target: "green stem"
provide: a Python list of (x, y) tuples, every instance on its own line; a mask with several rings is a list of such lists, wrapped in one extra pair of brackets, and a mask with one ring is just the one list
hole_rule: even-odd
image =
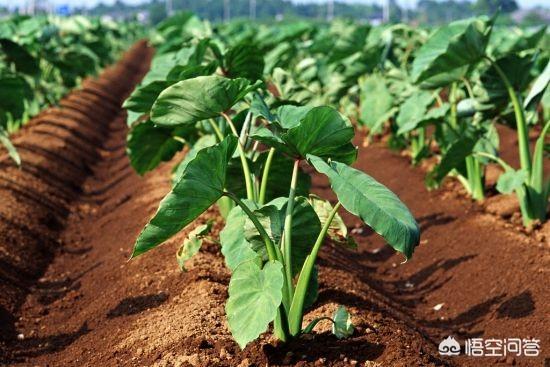
[(261, 184), (259, 198), (259, 204), (262, 205), (265, 203), (266, 190), (268, 181), (269, 174), (273, 157), (275, 152), (275, 148), (270, 148), (268, 155), (266, 159), (262, 174)]
[(497, 72), (505, 85), (514, 109), (518, 138), (519, 150), (521, 167), (526, 171), (529, 177), (531, 176), (531, 159), (529, 145), (529, 140), (526, 121), (523, 109), (520, 102), (520, 98), (514, 89), (508, 78), (498, 64), (490, 57), (485, 58), (490, 62)]
[(241, 143), (239, 135), (230, 117), (226, 114), (222, 112), (221, 115), (224, 117), (231, 129), (233, 134), (239, 139), (238, 144), (238, 149), (243, 171), (245, 178), (245, 183), (248, 200), (254, 200), (254, 191), (252, 182), (251, 173), (242, 143)]
[(456, 130), (458, 129), (458, 124), (457, 103), (457, 96), (458, 86), (456, 82), (453, 82), (451, 88), (449, 98), (451, 115), (450, 124), (453, 129)]
[(411, 145), (412, 161), (413, 165), (415, 165), (419, 163), (419, 156), (425, 146), (425, 135), (426, 127), (419, 127), (418, 131), (416, 136), (412, 136), (411, 141)]
[(466, 78), (462, 78), (462, 80), (467, 89), (468, 95), (470, 98), (474, 99), (474, 94), (473, 89), (470, 82)]
[(304, 302), (311, 276), (318, 254), (320, 248), (323, 243), (332, 221), (338, 210), (341, 204), (338, 202), (329, 214), (319, 234), (310, 254), (307, 257), (302, 267), (296, 287), (296, 291), (293, 298), (288, 317), (289, 319), (290, 334), (294, 336), (300, 334), (303, 318), (303, 312)]
[(294, 291), (292, 280), (292, 246), (291, 240), (292, 232), (292, 223), (294, 206), (297, 180), (300, 160), (295, 160), (292, 175), (289, 194), (286, 211), (283, 236), (283, 254), (285, 265), (285, 272), (288, 288), (287, 286), (288, 298), (292, 300)]
[(500, 158), (492, 154), (484, 152), (475, 152), (474, 154), (475, 156), (484, 157), (494, 161), (500, 165), (505, 171), (512, 170), (513, 170), (513, 168)]
[(300, 332), (303, 334), (308, 334), (312, 332), (315, 327), (320, 321), (324, 321), (325, 320), (330, 321), (334, 324), (335, 323), (333, 319), (330, 317), (324, 316), (315, 319), (307, 326)]
[(245, 203), (240, 200), (236, 195), (230, 192), (224, 192), (223, 195), (228, 197), (235, 201), (235, 203), (241, 207), (241, 208), (250, 219), (253, 223), (255, 227), (258, 231), (261, 237), (265, 244), (268, 255), (269, 260), (279, 260), (275, 248), (274, 244), (262, 225), (261, 224), (256, 216)]
[(480, 162), (473, 156), (467, 156), (466, 161), (467, 177), (471, 191), (470, 193), (475, 200), (484, 200), (483, 179), (481, 172)]
[(207, 120), (210, 124), (220, 142), (224, 140), (224, 137), (216, 122), (212, 119)]

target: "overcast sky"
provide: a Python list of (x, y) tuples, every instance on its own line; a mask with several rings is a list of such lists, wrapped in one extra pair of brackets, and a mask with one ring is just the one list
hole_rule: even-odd
[[(92, 6), (100, 2), (112, 4), (115, 0), (88, 0), (84, 2), (81, 0), (49, 0), (49, 2), (57, 5), (66, 4), (74, 6), (80, 6), (84, 3), (88, 6)], [(516, 0), (521, 8), (525, 7), (542, 6), (550, 7), (550, 0)], [(24, 5), (29, 0), (0, 0), (0, 5), (14, 7)], [(348, 2), (371, 3), (377, 3), (381, 4), (384, 0), (343, 0)], [(397, 0), (401, 5), (411, 6), (415, 4), (417, 0)], [(303, 3), (308, 2), (326, 2), (322, 0), (292, 0), (295, 2)], [(134, 4), (144, 2), (144, 0), (122, 0), (125, 2)]]

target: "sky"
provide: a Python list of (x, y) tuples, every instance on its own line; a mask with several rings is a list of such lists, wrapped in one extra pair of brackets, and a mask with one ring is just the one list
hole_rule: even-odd
[[(112, 3), (116, 0), (88, 0), (84, 1), (80, 0), (49, 0), (49, 2), (55, 4), (55, 5), (68, 4), (72, 6), (82, 6), (83, 2), (87, 6), (93, 6), (100, 2), (107, 3)], [(536, 6), (541, 6), (550, 7), (550, 0), (516, 0), (521, 8), (528, 8)], [(13, 7), (25, 5), (28, 0), (0, 0), (0, 6), (6, 6)], [(366, 3), (377, 3), (382, 4), (385, 0), (343, 0), (347, 2)], [(414, 4), (417, 0), (397, 0), (401, 5), (410, 6)], [(324, 0), (292, 0), (297, 3), (318, 2), (324, 2)], [(122, 0), (125, 2), (134, 4), (142, 2), (145, 0)]]

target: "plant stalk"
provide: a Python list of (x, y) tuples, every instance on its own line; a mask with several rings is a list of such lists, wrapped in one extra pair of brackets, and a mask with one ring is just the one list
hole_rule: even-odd
[(295, 293), (293, 298), (288, 317), (289, 323), (290, 334), (294, 336), (298, 335), (300, 333), (303, 319), (303, 312), (304, 302), (311, 276), (318, 254), (320, 248), (323, 243), (332, 222), (341, 204), (338, 202), (329, 214), (318, 236), (310, 254), (307, 257), (302, 267), (298, 280)]
[(290, 301), (292, 300), (294, 292), (292, 278), (292, 243), (291, 239), (292, 235), (292, 223), (296, 189), (299, 170), (299, 166), (300, 160), (296, 159), (294, 163), (288, 199), (284, 224), (283, 241), (283, 251), (285, 274), (287, 282), (287, 290)]
[(526, 171), (529, 177), (531, 176), (531, 171), (532, 167), (531, 162), (531, 158), (529, 146), (529, 140), (526, 121), (523, 108), (520, 102), (520, 98), (514, 89), (513, 85), (510, 82), (506, 75), (497, 63), (491, 57), (485, 57), (492, 65), (498, 73), (506, 88), (513, 106), (516, 121), (516, 125), (518, 136), (519, 151), (521, 167)]
[(457, 96), (458, 86), (456, 82), (452, 83), (449, 97), (450, 107), (451, 116), (450, 123), (451, 127), (456, 131), (458, 128), (458, 122), (457, 101)]
[(268, 180), (269, 174), (271, 167), (271, 165), (275, 151), (275, 148), (270, 148), (263, 170), (262, 175), (260, 191), (259, 198), (259, 204), (262, 205), (265, 203), (265, 199)]
[(216, 122), (212, 119), (209, 119), (208, 121), (210, 125), (211, 126), (220, 142), (223, 141), (224, 137)]
[(466, 165), (468, 180), (471, 191), (470, 193), (474, 199), (479, 201), (484, 199), (484, 190), (482, 170), (480, 162), (476, 158), (476, 157), (472, 155), (467, 157), (466, 158)]
[(240, 139), (239, 135), (230, 117), (226, 114), (222, 112), (221, 115), (224, 117), (231, 129), (233, 134), (239, 139), (238, 144), (238, 149), (243, 171), (245, 178), (245, 183), (247, 195), (247, 199), (254, 200), (254, 190), (252, 182), (251, 173), (245, 153), (245, 151)]

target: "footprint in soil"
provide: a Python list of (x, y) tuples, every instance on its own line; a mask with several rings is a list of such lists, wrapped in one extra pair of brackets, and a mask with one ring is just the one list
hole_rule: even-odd
[(141, 296), (128, 297), (119, 302), (117, 306), (108, 312), (107, 317), (112, 318), (131, 315), (139, 313), (148, 309), (155, 308), (159, 306), (165, 302), (168, 298), (168, 294), (162, 292), (158, 294), (153, 294)]

